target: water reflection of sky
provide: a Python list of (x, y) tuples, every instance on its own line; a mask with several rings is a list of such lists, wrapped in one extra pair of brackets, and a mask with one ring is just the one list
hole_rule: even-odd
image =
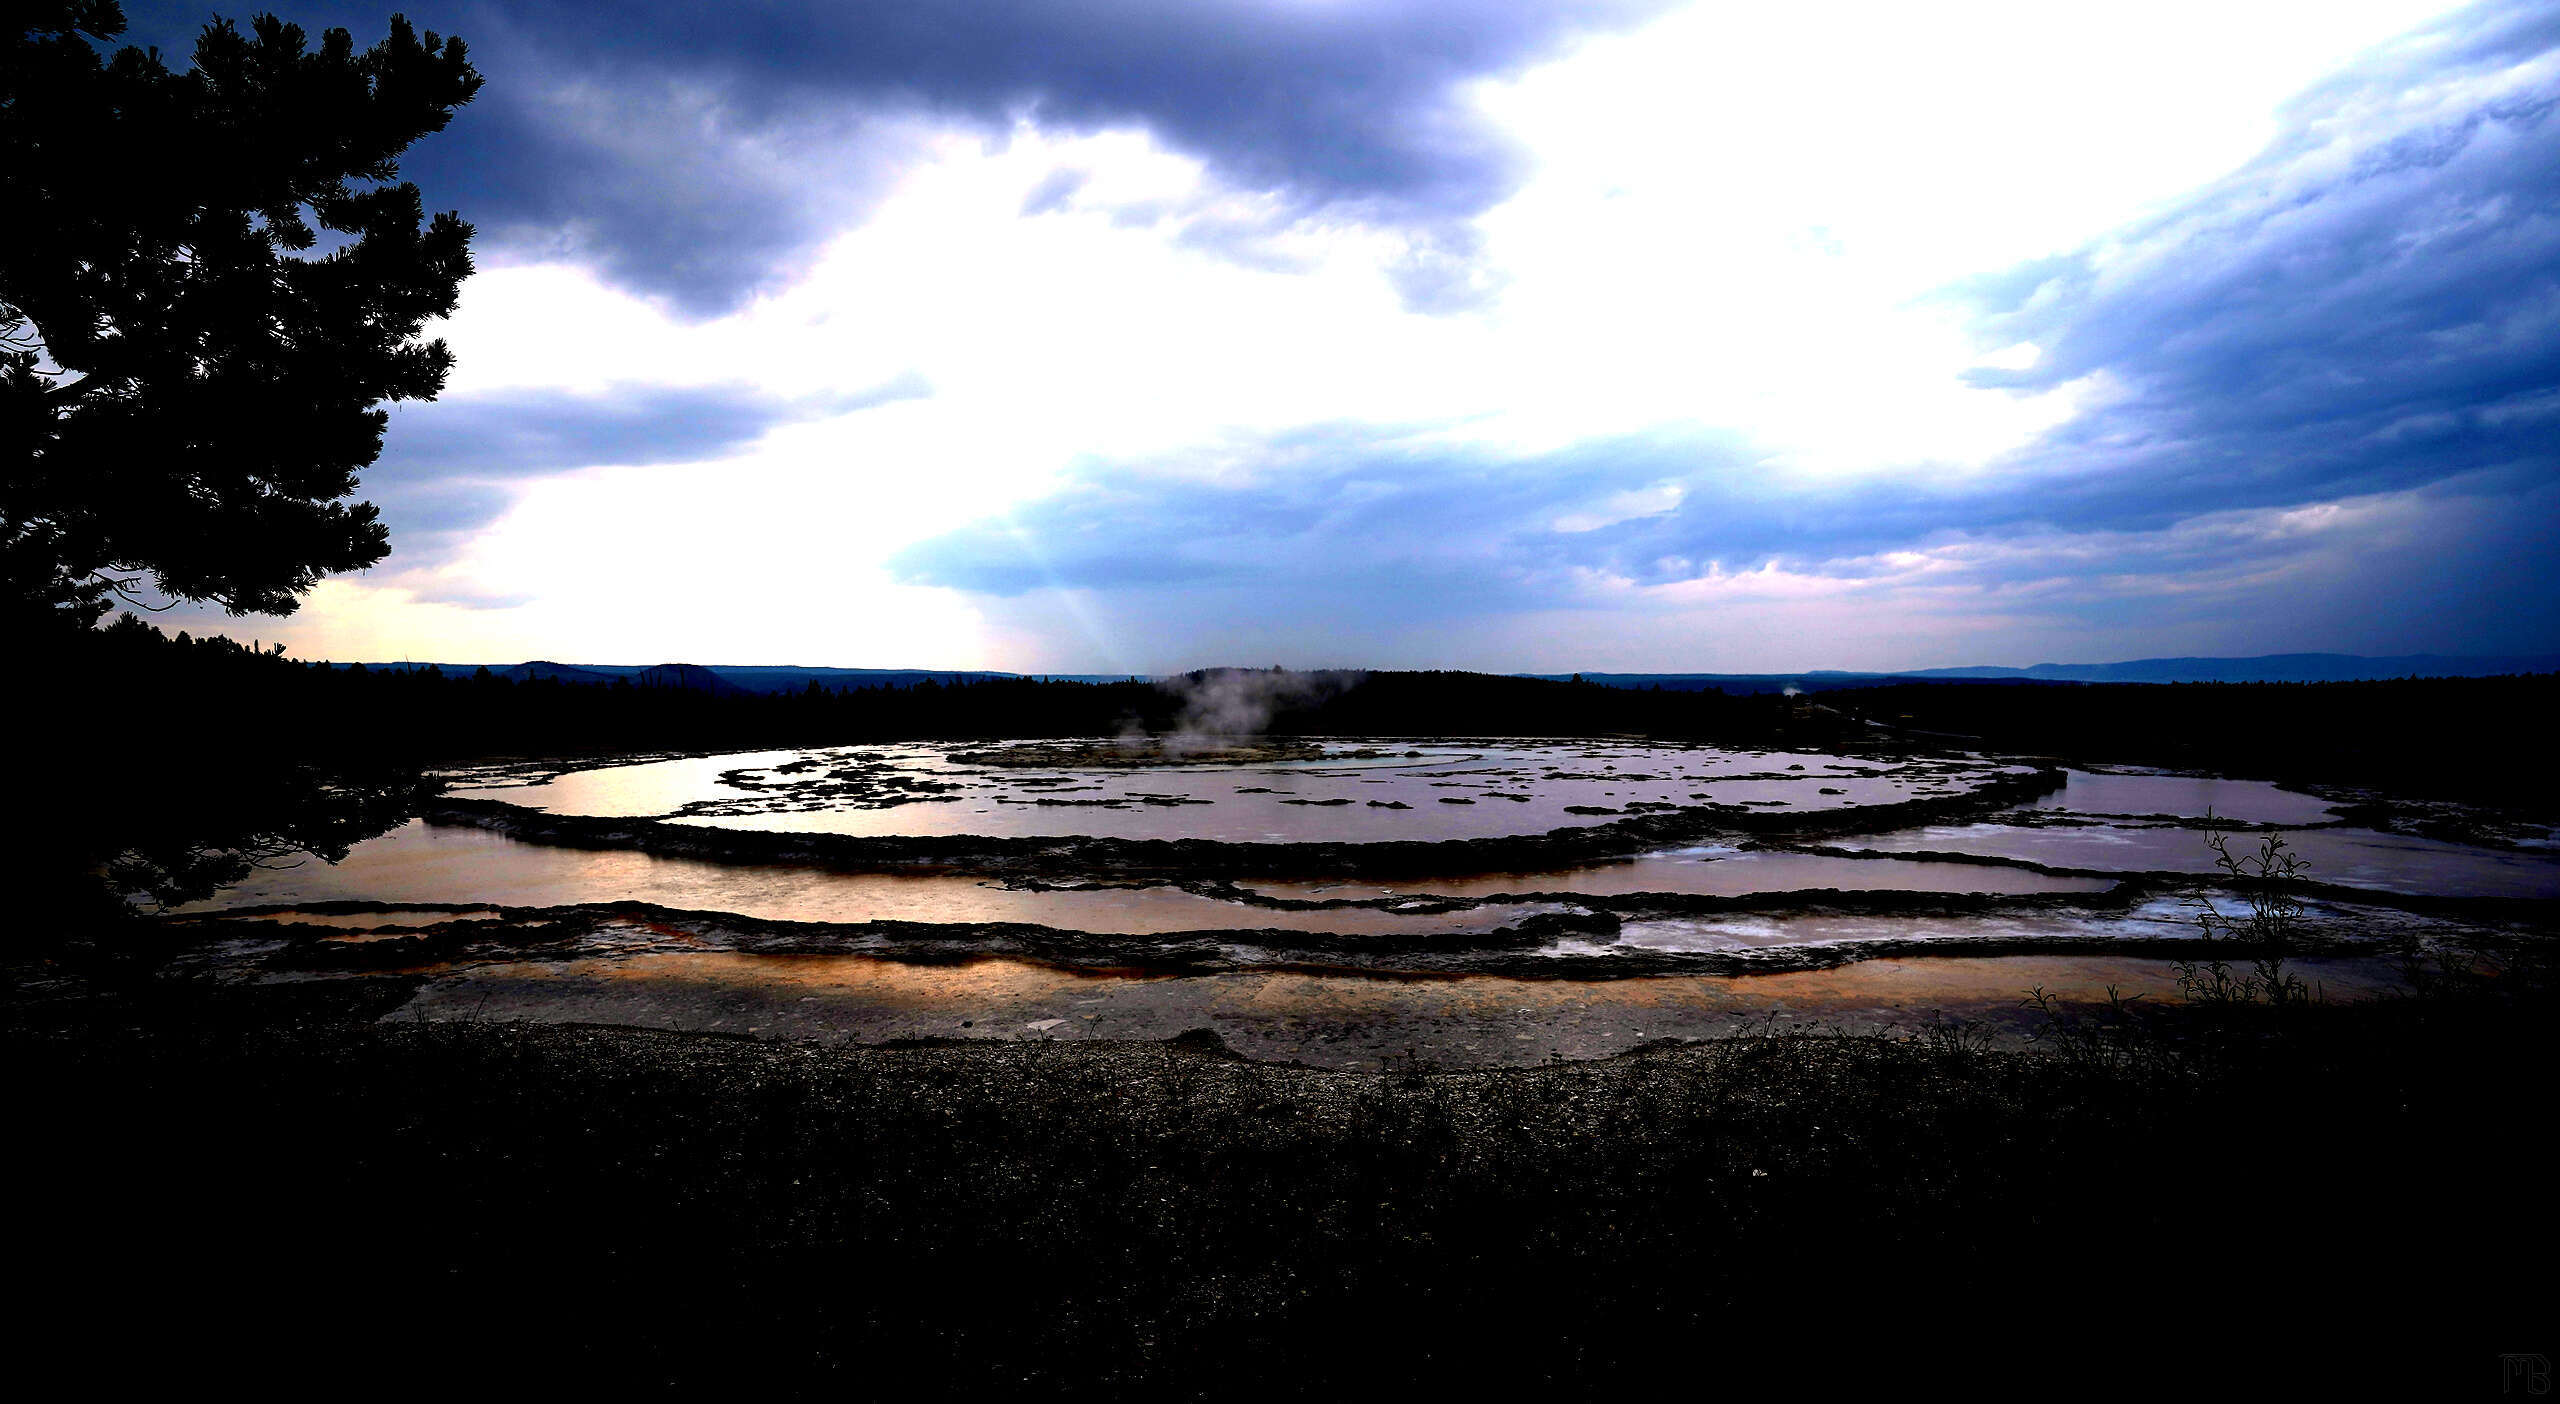
[(2018, 868), (1913, 860), (1852, 858), (1791, 852), (1690, 848), (1549, 871), (1441, 877), (1391, 884), (1338, 879), (1256, 880), (1245, 885), (1274, 896), (1313, 899), (1363, 898), (1420, 892), (1474, 899), (1514, 893), (1564, 893), (1603, 896), (1649, 893), (1733, 897), (1765, 893), (1824, 890), (1973, 893), (2104, 892), (2114, 885), (2110, 879), (2052, 876)]
[[(2303, 875), (2312, 881), (2398, 892), (2447, 896), (2560, 897), (2560, 859), (2546, 853), (2494, 850), (2360, 828), (2342, 827), (2285, 831), (2286, 845), (2310, 864)], [(2211, 872), (2216, 862), (2202, 831), (2171, 827), (2029, 827), (1981, 823), (1921, 828), (1839, 841), (1839, 846), (1875, 852), (1948, 852), (2023, 860), (2058, 867), (2113, 871)], [(2254, 854), (2263, 836), (2238, 832), (2227, 836), (2235, 857)]]
[(1240, 928), (1375, 934), (1470, 934), (1493, 930), (1550, 907), (1508, 904), (1434, 914), (1361, 910), (1308, 912), (1252, 907), (1166, 888), (1059, 891), (1012, 890), (994, 882), (959, 876), (837, 873), (812, 868), (726, 864), (616, 850), (571, 849), (526, 843), (474, 828), (433, 826), (416, 821), (354, 848), (336, 865), (310, 860), (261, 873), (186, 912), (348, 901), (432, 903), (483, 902), (521, 908), (622, 901), (771, 920), (840, 923), (895, 921), (954, 923), (1013, 922), (1106, 934), (1139, 935)]
[(2064, 788), (2030, 802), (2026, 807), (2098, 815), (2172, 815), (2199, 818), (2207, 813), (2247, 823), (2311, 824), (2331, 821), (2330, 800), (2260, 781), (2201, 776), (2129, 773), (2098, 773), (2070, 770)]
[[(1171, 887), (1035, 890), (954, 874), (845, 873), (531, 844), (480, 829), (412, 823), (354, 848), (339, 865), (310, 861), (261, 872), (195, 911), (355, 901), (412, 905), (405, 912), (323, 916), (347, 928), (443, 921), (438, 903), (541, 908), (629, 901), (685, 912), (811, 923), (1006, 923), (1133, 939), (1212, 931), (1289, 933), (1228, 940), (1234, 960), (1267, 964), (1273, 951), (1385, 972), (1496, 951), (1580, 959), (1627, 957), (1634, 972), (1679, 954), (1799, 965), (1905, 942), (1942, 943), (1951, 954), (1985, 940), (2071, 945), (2193, 933), (2192, 910), (2167, 893), (2123, 909), (2104, 900), (2113, 878), (2043, 874), (2012, 862), (2105, 872), (2209, 872), (2208, 830), (2155, 817), (2216, 815), (2251, 823), (2333, 822), (2323, 800), (2261, 782), (2170, 775), (2073, 773), (2059, 794), (1964, 822), (1829, 841), (1865, 857), (1735, 842), (1698, 844), (1542, 872), (1474, 873), (1392, 881), (1278, 874), (1243, 884), (1264, 899), (1378, 903), (1296, 911)], [(1728, 803), (1764, 796), (1845, 805), (1956, 791), (1995, 771), (1982, 762), (1882, 764), (1833, 757), (1628, 743), (1472, 742), (1398, 746), (1396, 755), (1126, 770), (993, 767), (952, 758), (953, 746), (905, 745), (701, 757), (598, 768), (475, 793), (570, 813), (657, 816), (711, 799), (747, 812), (692, 817), (691, 822), (873, 833), (995, 832), (1268, 838), (1445, 838), (1543, 830), (1610, 817), (1567, 815), (1566, 804)], [(2560, 856), (2484, 849), (2354, 827), (2290, 829), (2286, 839), (2322, 883), (2437, 895), (2560, 897)], [(1972, 913), (1874, 911), (1815, 897), (1745, 913), (1697, 914), (1678, 900), (1828, 891), (1982, 894), (1994, 905)], [(661, 954), (668, 929), (706, 950), (728, 944), (715, 918), (651, 916), (628, 949), (604, 934), (582, 943), (575, 959), (608, 964)], [(1004, 804), (1005, 799), (1192, 794), (1209, 803), (1127, 808)], [(1289, 798), (1411, 796), (1412, 810), (1284, 804)], [(1515, 928), (1533, 916), (1581, 911), (1581, 925), (1524, 938)], [(881, 805), (880, 794), (958, 785), (957, 800)], [(2344, 924), (2418, 921), (2369, 911)], [(503, 942), (476, 963), (518, 961)], [(1434, 912), (1431, 897), (1487, 903)], [(2233, 833), (2234, 850), (2254, 849), (2258, 835)], [(1993, 862), (1932, 859), (1937, 851)]]

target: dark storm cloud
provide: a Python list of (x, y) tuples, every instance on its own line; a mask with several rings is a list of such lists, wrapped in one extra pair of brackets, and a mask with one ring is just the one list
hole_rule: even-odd
[[(2493, 471), (2305, 512), (2207, 511), (2158, 530), (2052, 527), (2032, 490), (1931, 490), (1900, 481), (1784, 488), (1741, 445), (1641, 438), (1520, 459), (1336, 434), (1311, 467), (1299, 442), (1274, 445), (1262, 470), (1237, 473), (1232, 448), (1213, 479), (1095, 466), (1067, 490), (1002, 518), (920, 544), (890, 563), (900, 579), (1019, 601), (1060, 589), (1098, 592), (1126, 637), (1168, 637), (1245, 627), (1327, 657), (1327, 639), (1351, 647), (1448, 625), (1596, 605), (1612, 613), (1635, 604), (1616, 582), (1655, 587), (1770, 568), (1868, 587), (1871, 607), (1892, 611), (1938, 607), (1954, 589), (1971, 601), (1950, 607), (2079, 629), (2197, 627), (2227, 652), (2274, 652), (2345, 639), (2372, 651), (2543, 652), (2560, 643), (2560, 601), (2548, 587), (2552, 560), (2560, 558), (2560, 483)], [(1686, 487), (1678, 504), (1656, 511), (1664, 483)]]
[[(1004, 596), (1058, 585), (1097, 590), (1256, 588), (1278, 601), (1325, 598), (1345, 576), (1362, 582), (1373, 610), (1492, 612), (1568, 602), (1594, 572), (1653, 585), (1774, 564), (1844, 580), (1893, 575), (1889, 552), (1936, 551), (1980, 589), (2018, 592), (2090, 624), (2165, 610), (2237, 617), (2283, 571), (2367, 549), (2400, 553), (2339, 592), (2281, 603), (2300, 626), (2386, 627), (2478, 648), (2541, 648), (2559, 641), (2548, 576), (2560, 552), (2560, 12), (2522, 4), (2479, 7), (2301, 98), (2264, 156), (2184, 205), (2091, 249), (1969, 285), (1991, 345), (2032, 340), (2044, 350), (2033, 370), (1979, 377), (2031, 393), (2087, 379), (2096, 393), (2082, 414), (1985, 473), (1809, 485), (1757, 470), (1743, 445), (1650, 438), (1587, 445), (1526, 460), (1414, 446), (1396, 436), (1271, 446), (1266, 471), (1202, 479), (1141, 467), (1091, 468), (1075, 488), (996, 523), (922, 545), (900, 562), (909, 578)], [(1573, 533), (1555, 524), (1666, 481), (1686, 489), (1676, 507)]]
[(383, 460), (369, 481), (410, 476), (521, 477), (592, 465), (634, 465), (697, 461), (723, 456), (780, 424), (844, 413), (932, 394), (923, 378), (909, 373), (871, 387), (835, 394), (785, 399), (740, 384), (699, 387), (629, 386), (589, 394), (542, 387), (485, 392), (395, 409)]
[(1291, 596), (1357, 594), (1406, 610), (1433, 610), (1442, 595), (1463, 594), (1472, 609), (1534, 604), (1525, 583), (1547, 571), (1600, 561), (1631, 536), (1625, 526), (1560, 534), (1553, 523), (1615, 493), (1642, 490), (1667, 478), (1742, 461), (1739, 452), (1702, 442), (1619, 441), (1528, 459), (1507, 459), (1358, 428), (1325, 428), (1222, 449), (1219, 459), (1236, 467), (1213, 478), (1184, 475), (1179, 465), (1091, 466), (1065, 490), (1005, 517), (922, 543), (892, 563), (901, 578), (1001, 596), (1055, 588), (1102, 590), (1268, 586)]
[(1385, 609), (1488, 612), (1550, 604), (1583, 571), (1657, 584), (1777, 564), (1851, 577), (1884, 569), (1863, 557), (1951, 537), (1990, 510), (2022, 521), (2024, 508), (1971, 493), (1934, 492), (1903, 482), (1850, 484), (1821, 489), (1782, 486), (1744, 443), (1693, 434), (1621, 438), (1523, 458), (1424, 442), (1403, 435), (1332, 428), (1219, 451), (1217, 475), (1185, 475), (1168, 466), (1091, 465), (1064, 490), (1000, 518), (919, 544), (892, 564), (904, 580), (1006, 597), (1049, 588), (1121, 591), (1167, 588), (1270, 588), (1285, 597), (1351, 590)]
[[(403, 0), (418, 25), (464, 36), (489, 86), (447, 134), (420, 145), (407, 167), (438, 205), (453, 205), (507, 240), (552, 244), (693, 314), (717, 313), (790, 271), (842, 217), (863, 207), (894, 170), (898, 136), (869, 130), (865, 118), (919, 113), (1001, 127), (1020, 113), (1069, 130), (1140, 124), (1235, 185), (1279, 194), (1292, 209), (1345, 206), (1437, 236), (1507, 193), (1518, 175), (1514, 154), (1463, 107), (1457, 91), (1466, 80), (1518, 70), (1587, 32), (1622, 27), (1664, 8), (1668, 0), (1375, 0), (1327, 5), (1271, 0), (876, 0), (865, 3), (566, 3), (559, 0)], [(199, 4), (129, 5), (136, 37), (182, 51), (204, 15)], [(344, 24), (365, 42), (381, 34), (392, 6), (297, 5), (291, 18), (311, 29)], [(1460, 280), (1423, 269), (1417, 292), (1445, 301)]]
[(791, 414), (789, 406), (740, 387), (666, 389), (636, 387), (597, 394), (577, 394), (553, 390), (515, 390), (454, 397), (436, 404), (401, 408), (394, 416), (383, 461), (368, 478), (369, 484), (459, 476), (518, 478), (596, 464), (649, 464), (713, 458), (752, 440)]
[[(1979, 374), (1981, 381), (2037, 390), (2101, 374), (2115, 396), (2023, 457), (2045, 516), (2062, 526), (2156, 526), (2211, 507), (2281, 506), (2333, 496), (2405, 489), (2491, 468), (2543, 480), (2560, 470), (2560, 84), (2550, 58), (2560, 47), (2560, 12), (2538, 4), (2476, 8), (2444, 26), (2438, 43), (2414, 44), (2297, 100), (2286, 132), (2265, 155), (2194, 202), (2077, 258), (2040, 267), (1994, 295), (1993, 336), (2039, 343), (2045, 354), (2031, 372)], [(2424, 102), (2437, 107), (2412, 126), (2402, 112)]]

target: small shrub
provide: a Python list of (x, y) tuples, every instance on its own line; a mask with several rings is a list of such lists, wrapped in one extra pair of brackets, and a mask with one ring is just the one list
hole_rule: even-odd
[(2311, 991), (2283, 965), (2288, 953), (2299, 945), (2304, 911), (2295, 887), (2310, 865), (2288, 849), (2281, 834), (2269, 833), (2255, 854), (2234, 855), (2224, 834), (2215, 831), (2207, 836), (2217, 864), (2247, 904), (2246, 915), (2226, 914), (2206, 892), (2190, 899), (2198, 909), (2196, 920), (2209, 951), (2225, 941), (2248, 949), (2250, 969), (2242, 973), (2218, 954), (2176, 963), (2181, 994), (2191, 1003), (2218, 1007), (2262, 1003), (2277, 1007), (2307, 1003)]

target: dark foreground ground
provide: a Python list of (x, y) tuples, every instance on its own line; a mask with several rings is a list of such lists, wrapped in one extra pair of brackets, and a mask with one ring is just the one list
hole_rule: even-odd
[(1346, 1074), (1242, 1063), (1200, 1036), (1159, 1043), (833, 1048), (603, 1028), (371, 1022), (406, 991), (389, 980), (200, 995), (18, 992), (0, 1040), (13, 1097), (12, 1374), (111, 1395), (136, 1382), (502, 1395), (549, 1386), (910, 1396), (1055, 1394), (1750, 1397), (1772, 1383), (1818, 1394), (1905, 1395), (1916, 1377), (2039, 1395), (2352, 1386), (2440, 1398), (2522, 1394), (2532, 1367), (2501, 1355), (2560, 1355), (2553, 1277), (2551, 997), (2515, 985), (2274, 1017), (2262, 1008), (2094, 1038), (2095, 1022), (2053, 1027), (2033, 1052), (1988, 1051), (1963, 1038), (1744, 1037), (1517, 1072)]

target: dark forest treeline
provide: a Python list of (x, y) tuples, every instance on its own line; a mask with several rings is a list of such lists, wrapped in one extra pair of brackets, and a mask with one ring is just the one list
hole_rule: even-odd
[(2429, 678), (2317, 683), (2090, 684), (2025, 687), (1912, 684), (1825, 693), (1820, 701), (1849, 715), (1909, 730), (1972, 739), (1992, 748), (2089, 760), (2198, 769), (2266, 779), (2371, 785), (2401, 794), (2552, 812), (2560, 768), (2554, 718), (2560, 718), (2560, 673), (2480, 678)]
[[(392, 670), (305, 663), (222, 639), (170, 638), (138, 622), (100, 630), (30, 673), (60, 697), (184, 698), (188, 729), (218, 745), (251, 738), (274, 754), (432, 765), (487, 757), (840, 744), (876, 740), (1068, 737), (1180, 728), (1193, 698), (1180, 681), (1096, 683), (1009, 678), (912, 685), (807, 689), (785, 696), (723, 693), (619, 683), (602, 685), (425, 670)], [(1644, 691), (1457, 672), (1340, 674), (1323, 687), (1274, 689), (1269, 731), (1284, 735), (1584, 735), (1630, 733), (1774, 740), (1839, 726), (1790, 699)]]
[[(2552, 717), (2560, 716), (2560, 675), (2316, 683), (2054, 684), (1930, 682), (1828, 692), (1816, 697), (1657, 691), (1464, 672), (1421, 671), (1298, 675), (1298, 685), (1268, 688), (1272, 734), (1361, 736), (1642, 734), (1766, 745), (1968, 741), (2001, 750), (2302, 780), (2358, 781), (2456, 797), (2548, 789), (2555, 778)], [(607, 686), (476, 673), (354, 668), (302, 662), (219, 638), (170, 637), (130, 619), (22, 659), (27, 693), (96, 722), (111, 714), (186, 718), (166, 739), (277, 757), (430, 765), (493, 757), (839, 744), (881, 740), (1088, 736), (1183, 727), (1203, 674), (1157, 683), (1003, 678), (906, 686), (819, 687), (784, 695), (718, 693), (622, 682)], [(1260, 673), (1213, 673), (1251, 693)]]

